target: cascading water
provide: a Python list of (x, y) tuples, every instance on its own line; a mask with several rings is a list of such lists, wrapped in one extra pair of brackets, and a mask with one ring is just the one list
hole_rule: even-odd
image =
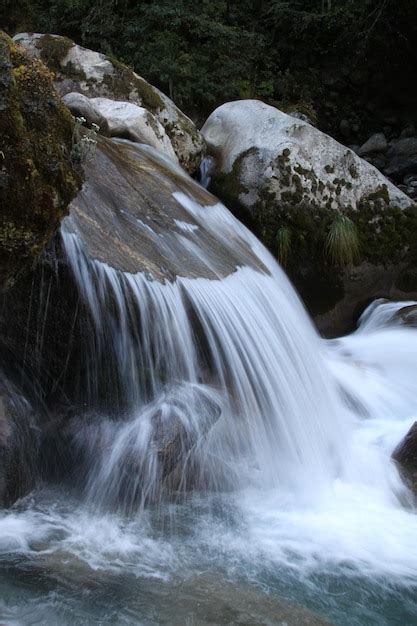
[[(205, 208), (179, 191), (174, 197), (189, 215), (189, 221), (197, 231), (202, 226), (236, 256), (244, 258), (245, 247), (249, 245), (264, 269), (240, 267), (223, 279), (177, 277), (174, 282), (149, 280), (142, 274), (133, 275), (120, 272), (87, 257), (77, 234), (63, 230), (64, 244), (80, 290), (88, 303), (95, 321), (94, 353), (90, 362), (100, 365), (109, 353), (115, 381), (112, 385), (122, 390), (122, 403), (129, 417), (115, 428), (121, 433), (111, 435), (117, 444), (109, 455), (108, 445), (103, 446), (107, 471), (99, 471), (91, 489), (93, 494), (107, 494), (114, 501), (112, 468), (123, 466), (133, 444), (140, 458), (149, 447), (152, 430), (145, 417), (151, 406), (154, 413), (171, 398), (171, 411), (176, 412), (176, 390), (189, 386), (188, 406), (193, 417), (180, 420), (184, 435), (191, 441), (200, 442), (199, 430), (205, 431), (206, 411), (202, 410), (201, 391), (216, 397), (222, 416), (203, 443), (194, 450), (193, 479), (195, 483), (195, 463), (209, 488), (242, 487), (250, 481), (265, 487), (276, 485), (308, 494), (344, 471), (344, 450), (351, 435), (352, 420), (348, 409), (340, 400), (336, 381), (329, 378), (320, 354), (319, 340), (286, 277), (269, 255), (249, 232), (233, 218), (221, 204)], [(181, 233), (184, 247), (189, 247), (203, 266), (212, 269), (212, 262), (203, 249), (195, 249), (192, 238)], [(102, 372), (94, 370), (94, 385), (99, 391)], [(162, 474), (155, 469), (144, 471), (143, 476), (155, 476)], [(155, 493), (156, 486), (143, 485), (145, 493)], [(96, 406), (98, 400), (94, 395), (88, 399), (89, 405)], [(180, 484), (188, 484), (186, 475)], [(133, 471), (131, 480), (139, 479)], [(108, 484), (101, 483), (107, 475)]]
[(200, 183), (205, 189), (209, 188), (211, 180), (211, 176), (214, 165), (214, 159), (210, 156), (206, 156), (202, 161), (200, 167)]
[[(172, 279), (152, 279), (148, 272), (126, 273), (90, 256), (77, 215), (67, 219), (62, 232), (65, 251), (81, 295), (91, 314), (94, 329), (85, 350), (88, 374), (83, 395), (89, 411), (71, 422), (69, 433), (79, 464), (75, 472), (81, 490), (64, 501), (57, 491), (43, 491), (0, 518), (0, 549), (9, 572), (13, 553), (55, 590), (58, 600), (43, 595), (39, 611), (54, 623), (70, 623), (74, 610), (80, 623), (179, 623), (217, 623), (212, 607), (199, 614), (201, 584), (214, 603), (225, 601), (213, 579), (230, 580), (241, 605), (248, 584), (308, 606), (340, 625), (412, 623), (417, 609), (412, 590), (417, 572), (416, 519), (411, 496), (389, 456), (417, 416), (417, 330), (393, 324), (393, 316), (401, 305), (381, 304), (366, 311), (356, 334), (328, 342), (320, 339), (284, 273), (265, 249), (220, 203), (205, 207), (184, 189), (173, 194), (183, 214), (172, 231), (160, 232), (147, 223), (130, 220), (129, 229), (145, 231), (164, 260), (173, 248), (186, 255), (199, 275), (186, 276), (180, 269)], [(4, 619), (25, 619), (15, 590), (3, 608)], [(92, 586), (90, 601), (73, 599), (74, 576)], [(261, 617), (262, 595), (254, 604), (260, 608), (250, 623), (280, 623), (276, 613)], [(224, 273), (209, 241), (217, 242), (220, 257), (233, 259)]]

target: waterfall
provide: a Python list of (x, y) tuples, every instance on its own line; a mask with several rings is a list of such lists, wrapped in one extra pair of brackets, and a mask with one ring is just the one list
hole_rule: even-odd
[(210, 156), (206, 156), (202, 161), (200, 167), (200, 183), (205, 189), (209, 188), (211, 180), (211, 175), (214, 165), (214, 159)]
[[(5, 605), (0, 604), (1, 621), (26, 624), (28, 612), (42, 623), (151, 623), (223, 623), (226, 616), (254, 623), (322, 623), (309, 615), (301, 622), (292, 611), (284, 618), (276, 597), (286, 597), (341, 625), (414, 623), (416, 614), (417, 524), (414, 500), (390, 456), (417, 417), (417, 330), (411, 326), (416, 303), (375, 302), (363, 313), (356, 333), (328, 342), (319, 336), (285, 273), (258, 240), (219, 202), (160, 154), (142, 146), (100, 139), (94, 162), (90, 163), (86, 185), (62, 225), (56, 289), (69, 290), (62, 302), (78, 304), (70, 314), (73, 382), (65, 386), (65, 399), (72, 408), (59, 422), (58, 445), (55, 431), (33, 432), (50, 469), (46, 482), (0, 517), (0, 584)], [(48, 292), (48, 318), (54, 314), (54, 296)], [(20, 446), (27, 434), (16, 431), (15, 443)], [(13, 407), (26, 415), (29, 406), (20, 402)], [(267, 617), (261, 620), (259, 607), (266, 608)], [(50, 327), (60, 329), (58, 316)]]
[[(79, 289), (94, 321), (94, 332), (86, 349), (89, 364), (86, 385), (88, 406), (99, 407), (102, 395), (111, 393), (107, 409), (117, 408), (117, 417), (106, 416), (75, 425), (75, 441), (86, 464), (88, 498), (104, 503), (121, 502), (124, 508), (132, 509), (136, 496), (141, 504), (158, 496), (175, 469), (175, 488), (237, 489), (253, 484), (266, 488), (277, 485), (310, 498), (311, 494), (345, 472), (345, 450), (352, 433), (353, 417), (348, 404), (341, 399), (338, 380), (331, 376), (323, 354), (322, 343), (286, 276), (262, 244), (219, 203), (205, 207), (190, 194), (177, 191), (172, 195), (185, 214), (181, 222), (181, 232), (174, 235), (188, 254), (199, 262), (203, 277), (176, 276), (173, 280), (157, 280), (143, 272), (125, 273), (89, 256), (76, 223), (68, 217), (63, 228), (63, 243)], [(211, 250), (207, 250), (195, 239), (203, 228), (223, 251), (239, 261), (226, 277), (217, 275)], [(173, 243), (155, 232), (150, 232), (160, 249)], [(174, 462), (159, 440), (162, 436), (177, 457), (175, 467), (166, 468)], [(168, 437), (166, 429), (177, 430)], [(143, 223), (129, 226), (143, 229)]]

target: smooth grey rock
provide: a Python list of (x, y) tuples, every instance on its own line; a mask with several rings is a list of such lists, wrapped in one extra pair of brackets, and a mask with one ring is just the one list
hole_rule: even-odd
[(33, 486), (35, 478), (35, 464), (39, 447), (39, 431), (35, 424), (34, 414), (30, 405), (0, 371), (0, 507), (11, 505), (19, 498), (27, 494)]
[(296, 111), (292, 111), (288, 113), (290, 116), (296, 119), (299, 119), (312, 125), (314, 125), (308, 116), (300, 112)]
[(392, 143), (387, 154), (387, 164), (385, 171), (387, 175), (395, 177), (400, 177), (417, 170), (417, 137), (411, 137), (409, 138), (404, 138)]
[(385, 152), (388, 148), (388, 144), (385, 135), (382, 133), (375, 133), (362, 145), (359, 151), (359, 155), (362, 156), (368, 155), (377, 152)]
[(417, 183), (417, 172), (415, 173), (406, 175), (403, 180), (403, 183), (406, 185), (411, 185), (415, 183)]
[(410, 125), (404, 128), (401, 133), (400, 136), (401, 139), (405, 138), (414, 137), (416, 134), (416, 129), (414, 125), (410, 124)]
[[(410, 205), (410, 199), (403, 194), (376, 169), (360, 158), (352, 151), (304, 121), (297, 120), (273, 107), (256, 100), (243, 100), (224, 104), (213, 112), (202, 128), (202, 133), (216, 161), (216, 174), (236, 176), (235, 188), (241, 190), (236, 199), (250, 212), (265, 195), (271, 198), (271, 205), (280, 206), (288, 193), (296, 193), (298, 181), (293, 181), (295, 174), (301, 179), (304, 201), (321, 205), (327, 202), (333, 208), (343, 210), (348, 206), (357, 207), (363, 198), (386, 186), (389, 199), (395, 206), (406, 207)], [(334, 180), (347, 182), (340, 186)], [(235, 164), (239, 164), (238, 172)]]
[(66, 105), (75, 117), (84, 117), (88, 126), (91, 127), (92, 124), (96, 124), (99, 128), (101, 134), (108, 136), (109, 132), (109, 127), (108, 122), (91, 99), (77, 92), (71, 92), (64, 95), (63, 100)]
[[(393, 460), (397, 463), (404, 478), (411, 488), (417, 497), (417, 422), (414, 422), (402, 441), (397, 445), (392, 454)], [(410, 325), (416, 325), (414, 323)]]
[(173, 161), (178, 162), (178, 160), (170, 140), (162, 125), (155, 116), (146, 109), (129, 102), (116, 101), (106, 98), (90, 98), (92, 104), (107, 123), (110, 136), (125, 138), (137, 142), (152, 146), (169, 156)]

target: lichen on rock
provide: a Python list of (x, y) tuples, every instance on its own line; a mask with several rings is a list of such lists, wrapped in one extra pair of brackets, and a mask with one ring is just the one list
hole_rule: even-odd
[(41, 58), (55, 73), (56, 88), (63, 95), (73, 92), (78, 92), (89, 98), (104, 98), (137, 106), (147, 110), (156, 123), (162, 126), (171, 144), (168, 154), (173, 151), (182, 167), (189, 173), (196, 173), (205, 154), (205, 144), (204, 139), (191, 120), (164, 94), (141, 77), (128, 66), (112, 57), (85, 48), (64, 37), (37, 33), (20, 33), (13, 38), (27, 49), (30, 54), (36, 58)]
[[(287, 232), (290, 241), (285, 254), (285, 267), (323, 331), (330, 334), (351, 331), (356, 313), (373, 297), (402, 297), (405, 292), (417, 295), (417, 244), (416, 209), (411, 199), (396, 187), (375, 168), (347, 148), (304, 121), (296, 119), (259, 101), (248, 100), (228, 103), (214, 111), (203, 127), (202, 133), (216, 162), (212, 177), (211, 189), (252, 229), (277, 258), (282, 257), (278, 233)], [(352, 245), (352, 253), (346, 248), (349, 239)]]
[(70, 202), (82, 185), (82, 173), (74, 168), (71, 162), (71, 153), (73, 141), (73, 118), (53, 87), (53, 75), (40, 60), (32, 59), (4, 33), (0, 33), (0, 83), (2, 88), (0, 94), (0, 205), (2, 209), (0, 217), (0, 288), (10, 285), (21, 271), (35, 261), (58, 226)]

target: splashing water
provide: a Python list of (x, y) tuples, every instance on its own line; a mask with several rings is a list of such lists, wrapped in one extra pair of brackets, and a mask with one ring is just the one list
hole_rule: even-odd
[(200, 183), (205, 189), (209, 188), (211, 181), (211, 175), (213, 170), (214, 164), (214, 159), (210, 156), (206, 156), (202, 161), (200, 167)]
[[(7, 571), (25, 571), (42, 581), (43, 591), (32, 594), (0, 577), (10, 599), (0, 611), (7, 619), (23, 619), (22, 598), (35, 603), (40, 593), (42, 611), (55, 623), (70, 623), (70, 612), (83, 623), (117, 618), (119, 623), (186, 623), (195, 608), (197, 590), (208, 570), (219, 579), (232, 581), (235, 595), (243, 584), (302, 603), (339, 624), (415, 623), (414, 587), (417, 574), (417, 520), (412, 499), (389, 456), (417, 416), (417, 330), (393, 324), (393, 314), (403, 305), (373, 304), (363, 316), (357, 332), (346, 338), (325, 342), (317, 334), (287, 278), (267, 251), (220, 203), (206, 208), (181, 191), (174, 197), (189, 216), (175, 236), (200, 265), (216, 272), (214, 257), (194, 242), (201, 225), (236, 259), (248, 259), (248, 248), (259, 262), (238, 263), (236, 270), (219, 279), (178, 276), (172, 282), (152, 280), (143, 274), (126, 274), (90, 258), (75, 223), (63, 228), (64, 246), (81, 294), (90, 310), (95, 330), (86, 351), (89, 374), (85, 391), (88, 404), (97, 410), (74, 421), (70, 433), (80, 461), (79, 479), (82, 489), (65, 498), (57, 492), (41, 491), (0, 518), (0, 554)], [(73, 588), (83, 579), (90, 598), (74, 597)], [(220, 597), (210, 582), (206, 592)], [(163, 250), (163, 235), (154, 234)], [(102, 403), (103, 389), (111, 390)], [(177, 585), (187, 579), (186, 590)]]

